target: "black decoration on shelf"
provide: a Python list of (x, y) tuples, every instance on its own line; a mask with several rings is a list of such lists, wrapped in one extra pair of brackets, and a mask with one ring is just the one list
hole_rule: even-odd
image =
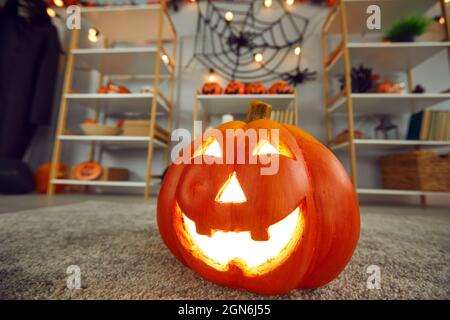
[[(371, 68), (367, 68), (361, 65), (357, 68), (352, 68), (351, 75), (352, 93), (364, 93), (369, 92), (373, 89), (374, 85), (374, 77)], [(341, 89), (345, 89), (345, 79), (343, 76), (340, 80), (341, 84)]]
[(419, 94), (427, 92), (426, 91), (426, 90), (422, 85), (418, 84), (418, 86), (417, 84), (412, 92), (413, 93), (419, 93)]
[[(272, 6), (277, 6), (282, 14), (276, 14), (275, 19), (269, 20), (268, 15), (260, 15), (260, 11), (265, 9), (262, 1), (254, 1), (244, 0), (234, 3), (231, 19), (229, 12), (227, 20), (227, 1), (219, 1), (205, 0), (197, 4), (198, 14), (196, 35), (193, 55), (188, 65), (195, 59), (201, 63), (208, 69), (212, 69), (227, 80), (247, 82), (257, 81), (266, 82), (282, 79), (293, 85), (316, 79), (316, 72), (301, 68), (302, 47), (309, 22), (308, 18), (291, 11), (283, 0), (274, 0)], [(260, 54), (261, 61), (255, 59)]]

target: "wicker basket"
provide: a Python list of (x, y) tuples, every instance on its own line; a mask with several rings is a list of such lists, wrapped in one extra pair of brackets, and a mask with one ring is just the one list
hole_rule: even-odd
[(387, 189), (420, 190), (421, 191), (450, 191), (450, 155), (439, 155), (435, 152), (429, 151), (418, 151), (414, 152), (386, 156), (381, 159), (383, 183), (383, 187)]

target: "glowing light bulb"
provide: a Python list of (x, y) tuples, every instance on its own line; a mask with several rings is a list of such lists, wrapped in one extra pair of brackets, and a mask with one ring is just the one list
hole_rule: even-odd
[(161, 58), (166, 65), (168, 65), (170, 62), (169, 57), (165, 54), (164, 53), (161, 57)]
[(263, 55), (260, 53), (256, 53), (254, 56), (254, 57), (255, 62), (259, 62), (258, 63), (263, 61)]
[(56, 16), (56, 12), (51, 8), (47, 8), (46, 11), (49, 17), (53, 17), (52, 18)]
[(444, 3), (449, 4), (450, 2), (450, 0), (445, 0)]
[(52, 2), (56, 5), (55, 6), (59, 7), (63, 7), (64, 5), (64, 4), (63, 0), (55, 0)]
[(265, 0), (264, 2), (264, 6), (267, 8), (270, 8), (272, 5), (272, 0)]
[(99, 34), (100, 34), (98, 30), (94, 28), (90, 28), (88, 32), (88, 40), (92, 42), (97, 42), (99, 39)]
[(286, 0), (286, 4), (289, 6), (292, 6), (295, 2), (295, 0)]
[(444, 23), (445, 25), (445, 18), (442, 16), (441, 16), (438, 21), (439, 23), (443, 25)]
[(208, 77), (208, 82), (215, 82), (216, 80), (216, 76), (214, 70), (210, 70)]
[(227, 22), (231, 22), (233, 20), (234, 16), (232, 12), (231, 11), (227, 11), (225, 14), (225, 19)]
[(299, 55), (301, 54), (301, 47), (299, 46), (297, 46), (294, 51), (294, 54), (298, 56)]

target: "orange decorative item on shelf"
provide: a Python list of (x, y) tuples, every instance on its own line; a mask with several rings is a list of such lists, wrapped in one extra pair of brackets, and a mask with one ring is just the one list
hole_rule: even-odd
[(131, 92), (124, 86), (116, 85), (111, 83), (107, 83), (109, 84), (105, 86), (99, 88), (98, 93), (106, 94), (111, 93), (113, 93), (126, 94)]
[(94, 180), (98, 179), (101, 175), (102, 171), (102, 168), (100, 164), (94, 161), (87, 161), (89, 162), (84, 162), (79, 164), (75, 167), (74, 174), (75, 178), (79, 180)]
[(245, 87), (243, 83), (235, 81), (231, 81), (233, 82), (229, 82), (226, 87), (224, 93), (227, 94), (244, 94), (245, 92)]
[[(297, 288), (315, 288), (325, 285), (337, 277), (352, 257), (359, 238), (360, 226), (358, 201), (354, 188), (344, 168), (330, 150), (304, 131), (291, 125), (285, 125), (269, 120), (271, 106), (256, 100), (251, 105), (246, 122), (234, 121), (222, 124), (204, 142), (194, 142), (183, 151), (190, 155), (186, 159), (202, 157), (199, 162), (181, 163), (171, 165), (164, 179), (158, 199), (157, 216), (158, 226), (163, 240), (172, 253), (184, 264), (206, 279), (219, 284), (265, 294), (281, 294)], [(221, 162), (225, 157), (227, 145), (243, 152), (246, 160), (253, 156), (260, 160), (255, 164), (248, 163), (238, 164)], [(246, 146), (234, 135), (226, 134), (227, 130), (249, 134), (256, 131), (256, 144)], [(268, 167), (259, 162), (266, 157), (277, 159), (278, 169), (270, 175), (261, 175), (261, 169)], [(279, 140), (270, 134), (262, 136), (260, 130), (276, 130)]]
[[(349, 139), (349, 133), (348, 129), (346, 129), (336, 136), (331, 142), (331, 144), (338, 145), (348, 141)], [(356, 130), (354, 130), (354, 138), (359, 139), (363, 138), (364, 136), (363, 132)]]
[[(34, 176), (36, 191), (40, 193), (46, 193), (47, 191), (49, 181), (51, 165), (50, 163), (46, 163), (42, 165), (35, 171)], [(66, 178), (67, 172), (67, 167), (63, 164), (59, 164), (59, 168), (57, 174), (57, 178), (60, 179)], [(55, 186), (55, 192), (62, 192), (67, 186), (59, 184)]]
[(245, 93), (248, 94), (265, 94), (267, 93), (267, 89), (265, 87), (261, 82), (258, 82), (254, 83), (250, 83), (245, 85)]
[(286, 81), (281, 80), (279, 81), (278, 81), (273, 84), (272, 85), (269, 90), (269, 93), (274, 94), (291, 94), (295, 91), (294, 90)]
[(207, 94), (218, 95), (222, 94), (223, 89), (222, 88), (218, 82), (207, 82), (203, 85), (202, 90), (202, 94)]
[(386, 80), (382, 82), (377, 84), (377, 92), (380, 93), (401, 93), (402, 91), (400, 86), (398, 85), (394, 85), (394, 83), (390, 80)]

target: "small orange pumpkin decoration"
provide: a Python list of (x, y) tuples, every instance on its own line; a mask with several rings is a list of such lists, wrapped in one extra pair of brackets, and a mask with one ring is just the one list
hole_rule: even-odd
[(223, 89), (222, 88), (218, 82), (207, 82), (203, 85), (202, 90), (202, 94), (206, 94), (207, 95), (211, 94), (214, 95), (218, 95), (222, 94)]
[(125, 94), (130, 93), (129, 89), (124, 86), (117, 85), (110, 83), (106, 84), (108, 85), (99, 88), (98, 93), (105, 94), (114, 93), (121, 94)]
[(245, 87), (243, 83), (235, 81), (232, 81), (227, 84), (227, 85), (224, 92), (226, 94), (244, 94), (245, 92)]
[[(34, 175), (35, 187), (37, 192), (42, 193), (47, 193), (47, 191), (50, 175), (51, 163), (45, 163), (38, 168), (35, 172)], [(64, 164), (60, 163), (59, 168), (57, 174), (57, 178), (60, 179), (65, 178), (67, 174), (67, 169)], [(55, 192), (61, 192), (65, 189), (66, 185), (59, 184), (55, 186)]]
[[(337, 277), (351, 258), (358, 241), (360, 228), (358, 201), (354, 188), (344, 168), (330, 150), (304, 131), (296, 127), (269, 120), (270, 106), (261, 102), (253, 102), (246, 122), (232, 121), (216, 127), (224, 140), (222, 145), (227, 146), (229, 137), (237, 138), (226, 134), (227, 129), (244, 132), (275, 129), (279, 130), (279, 143), (274, 145), (270, 140), (258, 140), (259, 149), (252, 150), (237, 144), (236, 148), (243, 148), (247, 160), (251, 154), (279, 153), (279, 171), (273, 175), (260, 175), (261, 164), (208, 164), (204, 163), (172, 164), (165, 177), (158, 197), (157, 218), (159, 230), (163, 240), (172, 253), (184, 264), (208, 280), (220, 284), (266, 294), (281, 294), (297, 288), (314, 288), (324, 285)], [(193, 156), (202, 158), (223, 157), (222, 148), (213, 135), (213, 140), (207, 139)], [(193, 150), (197, 144), (192, 143), (186, 150)]]
[(278, 81), (273, 84), (272, 85), (269, 90), (269, 93), (274, 94), (291, 94), (295, 91), (294, 90), (286, 81), (281, 80), (279, 81)]
[(245, 93), (248, 94), (266, 94), (267, 92), (267, 90), (264, 85), (260, 82), (255, 82), (257, 83), (250, 83), (245, 86)]
[(94, 161), (88, 161), (79, 164), (75, 167), (74, 174), (75, 178), (79, 180), (95, 180), (99, 178), (102, 172), (102, 168), (100, 164)]

